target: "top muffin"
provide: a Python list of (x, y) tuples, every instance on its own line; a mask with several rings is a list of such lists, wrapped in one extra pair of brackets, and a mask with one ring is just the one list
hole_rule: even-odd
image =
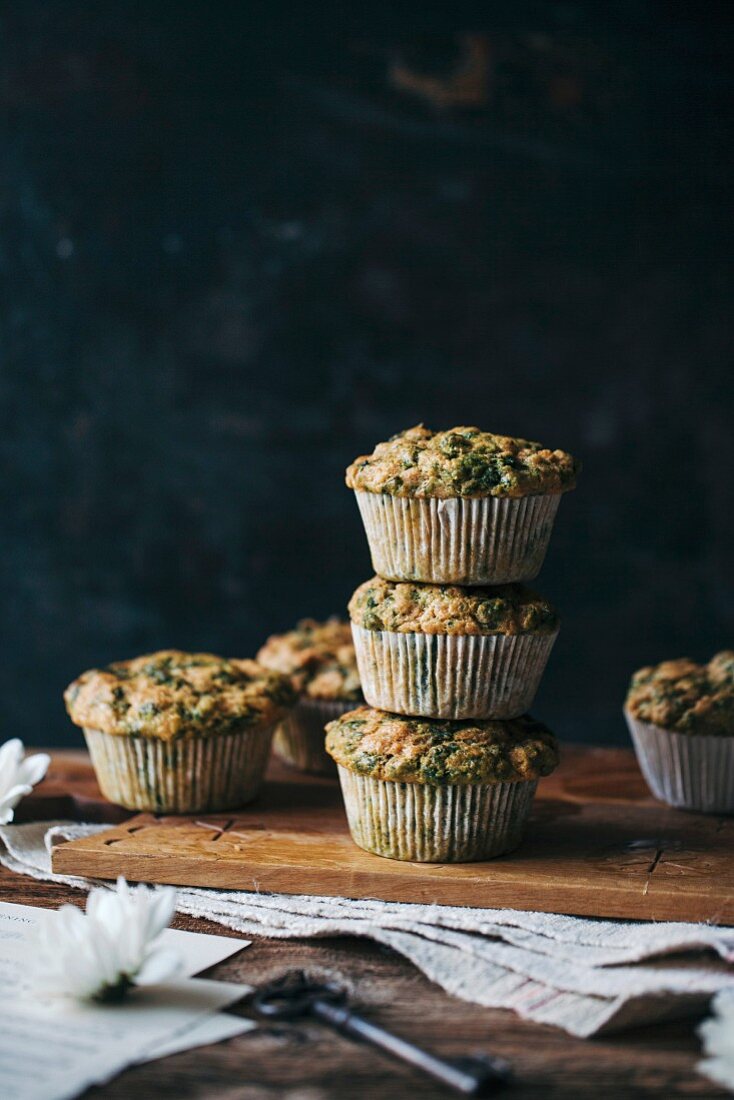
[(357, 589), (350, 600), (349, 609), (352, 622), (369, 630), (395, 632), (452, 635), (469, 635), (553, 633), (559, 626), (558, 614), (550, 603), (523, 585), (516, 584), (488, 587), (466, 587), (389, 581), (376, 575)]
[(386, 442), (378, 444), (371, 455), (358, 457), (346, 470), (347, 485), (354, 490), (403, 497), (451, 499), (458, 497), (519, 497), (543, 494), (559, 494), (574, 488), (580, 465), (568, 452), (547, 449), (539, 443), (482, 431), (475, 427), (458, 427), (445, 431), (435, 432), (419, 425), (399, 433)]
[(356, 701), (361, 699), (360, 682), (353, 643), (349, 624), (336, 618), (332, 618), (323, 623), (308, 619), (300, 621), (295, 630), (270, 637), (257, 655), (257, 660), (265, 667), (288, 675), (299, 693), (314, 699)]
[(527, 715), (508, 721), (463, 720), (455, 721), (405, 717), (364, 706), (349, 712), (327, 725), (326, 749), (338, 764), (356, 773), (381, 780), (442, 786), (447, 784), (532, 780), (551, 773), (558, 764), (558, 747), (555, 737), (546, 727)]
[(177, 650), (165, 650), (85, 672), (68, 686), (64, 694), (67, 711), (74, 723), (85, 728), (117, 735), (136, 735), (171, 741), (188, 735), (209, 736), (243, 730), (252, 731), (280, 720), (295, 700), (295, 692), (287, 677), (268, 670), (250, 659), (226, 659), (207, 653), (190, 654)]
[(636, 718), (667, 730), (691, 735), (734, 736), (734, 650), (719, 652), (704, 666), (687, 659), (672, 660), (641, 669), (633, 675), (626, 701), (626, 709)]

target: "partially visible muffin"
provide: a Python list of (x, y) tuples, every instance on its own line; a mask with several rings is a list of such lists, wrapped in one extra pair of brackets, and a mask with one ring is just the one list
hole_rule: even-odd
[(272, 635), (258, 652), (257, 659), (264, 667), (289, 675), (297, 691), (310, 698), (327, 700), (352, 701), (361, 699), (360, 683), (349, 623), (333, 617), (323, 622), (307, 619), (300, 620), (295, 629), (285, 633)]
[(640, 669), (632, 677), (625, 704), (625, 713), (642, 771), (654, 794), (675, 807), (713, 812), (734, 812), (734, 651), (726, 650), (717, 654), (706, 664), (700, 665), (686, 658), (671, 660)]
[(694, 736), (734, 736), (734, 651), (728, 650), (719, 653), (703, 666), (686, 658), (666, 661), (654, 666), (642, 668), (633, 675), (626, 701), (626, 708), (634, 717), (665, 729)]
[(475, 718), (513, 719), (530, 708), (560, 626), (552, 603), (520, 584), (490, 587), (466, 587), (394, 582), (376, 576), (355, 590), (349, 605), (356, 652), (365, 699), (374, 707), (403, 714), (456, 719)]
[(234, 808), (250, 800), (260, 787), (275, 727), (295, 701), (295, 692), (288, 678), (247, 659), (227, 659), (207, 653), (188, 653), (173, 648), (87, 671), (70, 684), (63, 696), (72, 721), (83, 728), (102, 792), (111, 800), (132, 809), (178, 813)]
[(293, 631), (271, 636), (259, 651), (258, 660), (263, 666), (288, 675), (299, 696), (298, 702), (278, 728), (274, 742), (275, 751), (288, 763), (303, 770), (320, 774), (335, 775), (334, 764), (324, 749), (324, 728), (326, 723), (363, 700), (353, 641), (349, 624), (335, 617), (323, 622), (307, 619), (301, 620)]
[(461, 862), (485, 859), (510, 851), (519, 844), (539, 778), (552, 773), (558, 762), (558, 745), (550, 730), (527, 715), (508, 722), (474, 721), (433, 721), (402, 716), (362, 706), (341, 716), (327, 727), (326, 749), (337, 763), (351, 832), (355, 843), (369, 851), (391, 858), (429, 862)]
[(539, 443), (465, 426), (434, 432), (419, 424), (376, 446), (371, 454), (358, 457), (346, 470), (346, 483), (355, 492), (370, 546), (375, 573), (390, 579), (469, 585), (509, 583), (534, 579), (542, 565), (561, 493), (574, 489), (580, 465), (567, 451), (547, 448)]

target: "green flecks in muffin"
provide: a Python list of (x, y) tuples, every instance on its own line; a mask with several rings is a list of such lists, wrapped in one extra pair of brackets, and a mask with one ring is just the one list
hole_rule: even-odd
[(209, 736), (234, 730), (253, 729), (276, 722), (295, 701), (295, 693), (289, 679), (246, 659), (225, 659), (208, 653), (188, 654), (173, 649), (83, 673), (64, 693), (67, 710), (75, 723), (86, 728), (118, 735), (138, 735), (168, 741), (191, 735)]
[(473, 427), (459, 427), (437, 433), (419, 425), (393, 436), (389, 441), (377, 445), (371, 455), (361, 456), (347, 469), (347, 484), (354, 490), (405, 497), (430, 497), (446, 499), (461, 497), (513, 497), (564, 492), (574, 487), (580, 464), (567, 452), (545, 448), (537, 442), (485, 432)]
[(444, 433), (438, 444), (439, 451), (446, 457), (450, 459), (458, 458), (464, 455), (472, 449), (472, 443), (471, 439), (454, 431)]
[(146, 719), (151, 718), (159, 713), (160, 713), (160, 708), (157, 703), (150, 701), (141, 704), (139, 708), (139, 714), (141, 718)]
[(327, 725), (326, 749), (338, 764), (358, 774), (393, 782), (429, 784), (435, 786), (481, 782), (518, 781), (549, 774), (558, 762), (557, 742), (548, 729), (528, 716), (508, 721), (444, 721), (404, 717), (363, 706)]
[(519, 584), (490, 587), (465, 587), (388, 581), (375, 576), (356, 590), (348, 606), (352, 621), (367, 630), (392, 632), (460, 635), (465, 634), (485, 635), (498, 634), (553, 633), (559, 626), (558, 614), (549, 602), (531, 590)]
[(699, 665), (688, 659), (673, 660), (640, 669), (633, 675), (626, 701), (626, 708), (634, 717), (664, 729), (691, 735), (734, 736), (734, 651), (721, 651), (706, 665)]

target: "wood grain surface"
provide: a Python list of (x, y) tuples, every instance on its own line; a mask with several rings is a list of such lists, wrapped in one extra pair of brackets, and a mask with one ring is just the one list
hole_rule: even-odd
[[(600, 1040), (578, 1040), (553, 1027), (525, 1022), (509, 1011), (489, 1009), (450, 998), (401, 957), (372, 943), (343, 938), (305, 941), (274, 941), (255, 937), (252, 946), (210, 970), (208, 977), (259, 985), (295, 967), (316, 975), (333, 977), (349, 985), (356, 1005), (372, 1019), (447, 1058), (476, 1050), (492, 1051), (511, 1062), (516, 1080), (507, 1100), (589, 1100), (647, 1100), (673, 1097), (720, 1098), (726, 1094), (694, 1071), (700, 1052), (692, 1020), (660, 1024)], [(402, 1100), (416, 1093), (423, 1100), (447, 1100), (452, 1094), (388, 1058), (310, 1021), (289, 1025), (267, 1025), (232, 1040), (130, 1069), (103, 1088), (90, 1090), (84, 1100), (128, 1100), (132, 1095), (138, 1100), (288, 1100)], [(56, 753), (47, 780), (34, 798), (24, 801), (23, 816), (53, 816), (60, 799), (90, 814), (90, 807), (103, 808), (90, 765), (83, 754)], [(83, 892), (17, 875), (0, 867), (1, 900), (54, 908), (66, 902), (84, 906)], [(227, 929), (201, 920), (177, 916), (175, 927), (231, 935)], [(576, 771), (579, 793), (598, 765), (592, 754)], [(234, 1011), (249, 1015), (247, 1002)], [(602, 758), (615, 767), (613, 755)], [(623, 758), (619, 775), (627, 773)]]
[(186, 817), (135, 815), (109, 833), (59, 845), (53, 852), (53, 867), (60, 872), (110, 879), (122, 874), (132, 880), (231, 889), (245, 889), (484, 907), (507, 907), (590, 916), (664, 920), (725, 922), (734, 918), (734, 819), (676, 812), (650, 797), (630, 750), (568, 749), (558, 773), (541, 783), (525, 842), (516, 853), (492, 861), (454, 865), (408, 863), (377, 857), (358, 848), (350, 839), (337, 780), (304, 776), (273, 761), (266, 786), (256, 801), (238, 812)]

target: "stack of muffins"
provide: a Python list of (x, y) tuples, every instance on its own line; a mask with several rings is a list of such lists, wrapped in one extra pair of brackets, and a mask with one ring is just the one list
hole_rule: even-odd
[(377, 446), (371, 455), (358, 458), (347, 470), (347, 484), (355, 491), (377, 576), (356, 589), (349, 606), (359, 674), (367, 705), (347, 712), (327, 726), (326, 750), (336, 762), (353, 840), (364, 849), (389, 858), (430, 862), (460, 862), (486, 859), (510, 851), (519, 845), (539, 778), (550, 773), (558, 763), (557, 743), (548, 729), (527, 715), (558, 631), (558, 618), (551, 604), (524, 586), (541, 569), (561, 494), (574, 487), (578, 465), (568, 453), (465, 426), (437, 433), (418, 425)]

